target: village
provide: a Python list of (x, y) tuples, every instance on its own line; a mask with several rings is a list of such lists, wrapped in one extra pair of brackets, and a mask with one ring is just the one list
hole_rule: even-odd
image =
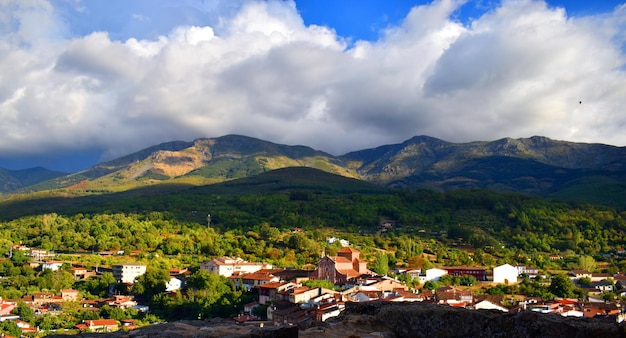
[[(568, 317), (599, 318), (622, 323), (626, 315), (623, 304), (615, 300), (607, 300), (600, 297), (603, 292), (623, 293), (626, 286), (626, 275), (620, 274), (592, 273), (584, 270), (572, 270), (566, 275), (586, 293), (585, 299), (565, 298), (545, 299), (518, 295), (486, 294), (476, 287), (500, 285), (515, 285), (522, 278), (549, 278), (537, 269), (518, 264), (502, 264), (490, 270), (476, 266), (443, 266), (424, 270), (404, 268), (389, 272), (395, 277), (379, 275), (368, 269), (367, 262), (360, 257), (360, 252), (346, 244), (333, 255), (323, 255), (314, 270), (275, 268), (270, 264), (262, 262), (249, 262), (237, 257), (217, 257), (200, 264), (200, 269), (230, 279), (238, 289), (246, 289), (255, 295), (255, 301), (243, 305), (243, 311), (232, 320), (243, 325), (292, 325), (303, 328), (339, 315), (347, 302), (427, 302), (453, 307), (461, 307), (474, 310), (494, 310), (506, 312), (533, 311), (543, 313), (553, 313)], [(150, 308), (137, 302), (132, 293), (121, 294), (111, 288), (107, 299), (82, 299), (78, 290), (66, 289), (57, 292), (37, 292), (18, 299), (5, 299), (0, 302), (0, 321), (14, 321), (25, 335), (39, 332), (41, 328), (33, 327), (14, 313), (19, 302), (23, 302), (37, 315), (62, 313), (62, 303), (72, 302), (79, 303), (81, 308), (97, 311), (102, 306), (148, 312)], [(106, 332), (120, 330), (131, 330), (137, 327), (134, 319), (101, 319), (85, 320), (74, 328), (80, 332)], [(31, 260), (27, 263), (38, 269), (55, 271), (67, 266), (67, 262), (53, 260), (54, 255), (43, 250), (14, 245), (13, 250), (22, 250)], [(147, 265), (130, 262), (110, 266), (116, 282), (132, 286), (136, 279), (146, 273)], [(165, 293), (172, 294), (182, 291), (190, 272), (188, 268), (169, 269), (170, 278), (165, 287)], [(462, 277), (470, 276), (477, 285), (463, 286), (444, 285), (433, 289), (425, 287), (430, 283), (437, 282), (446, 276)], [(68, 269), (76, 281), (92, 278), (108, 269), (92, 270), (83, 267), (73, 266)], [(413, 289), (401, 281), (397, 276), (418, 280), (422, 287)], [(120, 254), (112, 251), (100, 254)]]

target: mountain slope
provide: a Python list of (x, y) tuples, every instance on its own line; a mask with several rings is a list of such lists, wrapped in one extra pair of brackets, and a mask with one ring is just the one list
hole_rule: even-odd
[(6, 193), (37, 184), (58, 177), (67, 175), (67, 173), (54, 171), (39, 167), (19, 170), (11, 170), (0, 168), (0, 193)]
[(340, 161), (331, 155), (303, 146), (290, 146), (277, 144), (249, 137), (236, 135), (228, 135), (223, 137), (198, 139), (192, 142), (170, 142), (148, 148), (121, 158), (99, 164), (81, 172), (69, 175), (31, 187), (32, 191), (63, 188), (69, 191), (111, 192), (162, 183), (171, 183), (210, 184), (238, 178), (253, 176), (266, 171), (287, 167), (303, 166), (315, 168), (349, 177), (357, 177), (356, 173), (345, 168)]
[(240, 135), (228, 135), (223, 137), (198, 139), (192, 142), (170, 142), (151, 147), (118, 159), (99, 164), (82, 172), (60, 177), (28, 187), (29, 191), (52, 190), (69, 195), (124, 191), (135, 188), (163, 184), (204, 185), (253, 176), (276, 169), (291, 167), (308, 167), (393, 188), (415, 188), (422, 187), (444, 190), (464, 188), (482, 188), (500, 191), (521, 192), (568, 199), (583, 199), (613, 203), (621, 200), (626, 188), (626, 147), (558, 141), (539, 136), (517, 139), (505, 138), (500, 140), (463, 143), (453, 143), (426, 136), (417, 136), (399, 144), (386, 145), (349, 153), (342, 156), (335, 156), (304, 146), (287, 146)]

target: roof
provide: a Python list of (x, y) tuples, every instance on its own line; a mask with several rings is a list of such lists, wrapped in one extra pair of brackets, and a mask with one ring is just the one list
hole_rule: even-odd
[(337, 253), (345, 253), (360, 252), (349, 247), (344, 247), (342, 248), (338, 250), (337, 249)]
[(112, 319), (101, 319), (97, 320), (85, 320), (85, 324), (89, 326), (110, 326), (114, 325), (117, 326), (118, 324), (116, 320)]
[(449, 270), (456, 269), (469, 270), (486, 271), (486, 269), (482, 267), (463, 266), (445, 266), (447, 267), (443, 267), (440, 269)]
[(259, 286), (260, 288), (264, 288), (271, 289), (278, 288), (285, 285), (290, 284), (287, 282), (268, 282), (270, 283), (266, 283)]

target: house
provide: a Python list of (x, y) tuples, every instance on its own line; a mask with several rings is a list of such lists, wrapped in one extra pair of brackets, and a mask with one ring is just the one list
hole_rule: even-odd
[(33, 294), (33, 304), (38, 305), (49, 303), (59, 303), (63, 301), (63, 300), (61, 296), (55, 296), (53, 293), (49, 292), (39, 292)]
[(599, 290), (601, 292), (610, 292), (614, 291), (613, 283), (610, 282), (606, 280), (602, 280), (597, 282), (592, 282), (590, 285), (591, 288)]
[(95, 272), (88, 272), (86, 268), (82, 267), (74, 267), (69, 269), (69, 272), (72, 273), (74, 280), (79, 281), (79, 280), (83, 280), (91, 276), (95, 275)]
[(471, 276), (475, 277), (479, 281), (487, 281), (487, 276), (485, 268), (476, 267), (458, 266), (454, 266), (452, 267), (443, 267), (442, 269), (446, 270), (448, 275), (457, 276)]
[(591, 282), (597, 282), (611, 278), (613, 278), (613, 275), (608, 273), (592, 273), (590, 278)]
[(60, 269), (63, 264), (63, 262), (57, 261), (47, 261), (43, 263), (42, 262), (41, 268), (42, 270), (49, 269), (53, 271), (56, 271)]
[(271, 283), (266, 283), (259, 286), (259, 304), (265, 304), (270, 301), (277, 301), (282, 300), (282, 296), (280, 293), (295, 287), (296, 284), (288, 282), (269, 282)]
[[(283, 270), (281, 269), (262, 269), (255, 272), (249, 273), (236, 273), (227, 278), (234, 282), (235, 286), (238, 288), (245, 287), (249, 289), (255, 288), (263, 284), (271, 282), (278, 282), (282, 279), (274, 274)], [(241, 281), (241, 285), (239, 285)]]
[(431, 268), (431, 269), (426, 270), (424, 278), (423, 279), (421, 275), (420, 278), (420, 282), (433, 281), (439, 281), (439, 279), (443, 276), (448, 274), (448, 271), (444, 269), (435, 268)]
[(353, 301), (358, 302), (365, 302), (377, 300), (383, 297), (383, 292), (378, 290), (361, 290), (356, 293), (351, 297)]
[(253, 262), (248, 262), (238, 257), (234, 258), (228, 257), (219, 257), (203, 263), (200, 265), (200, 269), (206, 270), (213, 273), (227, 277), (231, 276), (235, 273), (250, 273), (258, 271), (262, 269), (271, 269), (273, 265), (263, 262), (259, 263)]
[(314, 278), (321, 280), (327, 280), (336, 285), (345, 285), (349, 279), (354, 278), (363, 274), (373, 273), (367, 269), (366, 263), (367, 262), (359, 258), (360, 254), (359, 251), (346, 247), (337, 251), (337, 256), (323, 256), (318, 263), (317, 269), (314, 273)]
[(331, 302), (319, 305), (316, 309), (315, 314), (315, 319), (319, 322), (323, 322), (330, 318), (338, 316), (345, 308), (345, 303), (341, 302)]
[(40, 261), (44, 259), (53, 257), (56, 256), (52, 253), (50, 253), (45, 250), (41, 249), (31, 248), (30, 251), (30, 255), (34, 261)]
[(15, 310), (16, 305), (15, 303), (11, 303), (2, 301), (0, 304), (0, 316), (5, 316), (10, 315), (13, 310), (14, 308)]
[(326, 292), (334, 293), (334, 291), (322, 288), (311, 288), (304, 286), (299, 287), (295, 287), (285, 291), (286, 299), (291, 303), (299, 304), (306, 303), (315, 298), (321, 295)]
[(21, 329), (22, 333), (23, 334), (30, 333), (34, 333), (38, 332), (38, 329), (31, 326), (31, 324), (18, 319), (14, 321), (17, 326)]
[(170, 277), (170, 280), (166, 283), (166, 287), (165, 291), (168, 292), (172, 292), (178, 290), (182, 288), (183, 282), (181, 279), (174, 277)]
[(408, 290), (408, 287), (403, 283), (393, 278), (389, 277), (371, 277), (363, 280), (359, 285), (361, 289), (368, 290), (379, 290), (385, 292), (389, 292), (399, 290)]
[(146, 265), (144, 265), (133, 263), (125, 263), (123, 264), (112, 265), (112, 272), (114, 277), (117, 282), (122, 283), (128, 283), (133, 284), (136, 278), (146, 273)]
[(590, 278), (592, 277), (592, 273), (586, 270), (572, 270), (568, 272), (567, 275), (570, 279), (577, 280), (581, 278)]
[(518, 268), (509, 264), (504, 264), (493, 268), (493, 282), (495, 283), (512, 284), (517, 283), (517, 279), (519, 272)]
[(436, 290), (435, 297), (438, 302), (441, 303), (454, 304), (452, 303), (460, 304), (458, 303), (468, 304), (472, 303), (473, 298), (471, 291), (467, 291), (458, 289), (450, 286), (446, 286)]
[(349, 241), (344, 239), (334, 238), (336, 237), (330, 237), (332, 238), (328, 238), (327, 241), (328, 244), (332, 244), (338, 241), (342, 247), (348, 247), (349, 245)]
[(88, 329), (94, 332), (108, 332), (117, 331), (119, 327), (117, 321), (113, 319), (101, 319), (97, 320), (85, 320), (83, 326), (79, 327), (79, 329)]
[(111, 301), (110, 299), (107, 303), (108, 306), (124, 309), (133, 308), (139, 304), (135, 300), (134, 302), (133, 296), (121, 295), (115, 295)]
[(64, 302), (65, 301), (76, 301), (80, 299), (79, 294), (80, 293), (76, 290), (70, 289), (64, 289), (66, 290), (61, 290), (61, 296)]

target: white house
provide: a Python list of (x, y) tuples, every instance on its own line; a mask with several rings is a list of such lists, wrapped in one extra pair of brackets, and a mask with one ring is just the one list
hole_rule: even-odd
[(328, 244), (332, 244), (336, 242), (336, 241), (340, 241), (339, 242), (342, 247), (346, 247), (349, 246), (349, 241), (344, 239), (334, 238), (336, 237), (330, 237), (332, 238), (328, 238), (327, 241)]
[(431, 281), (437, 281), (443, 276), (448, 274), (448, 271), (443, 269), (436, 268), (433, 268), (426, 270), (425, 276), (422, 281), (420, 277), (420, 282)]
[(42, 270), (49, 269), (53, 271), (56, 271), (60, 269), (63, 264), (63, 262), (55, 261), (47, 261), (41, 264), (41, 266)]
[(245, 273), (252, 273), (264, 269), (271, 269), (273, 265), (265, 263), (248, 262), (238, 257), (237, 258), (225, 257), (219, 257), (203, 263), (200, 266), (201, 269), (227, 277), (232, 276), (236, 272), (240, 274)]
[(146, 265), (144, 265), (133, 263), (126, 263), (124, 264), (118, 264), (112, 266), (112, 272), (114, 277), (116, 281), (123, 283), (134, 283), (136, 278), (146, 273)]
[(181, 289), (183, 284), (182, 280), (179, 279), (175, 277), (170, 277), (170, 279), (166, 284), (166, 292), (172, 292)]
[(517, 283), (517, 278), (519, 273), (518, 268), (509, 264), (505, 264), (493, 268), (493, 282), (495, 283), (512, 284)]

